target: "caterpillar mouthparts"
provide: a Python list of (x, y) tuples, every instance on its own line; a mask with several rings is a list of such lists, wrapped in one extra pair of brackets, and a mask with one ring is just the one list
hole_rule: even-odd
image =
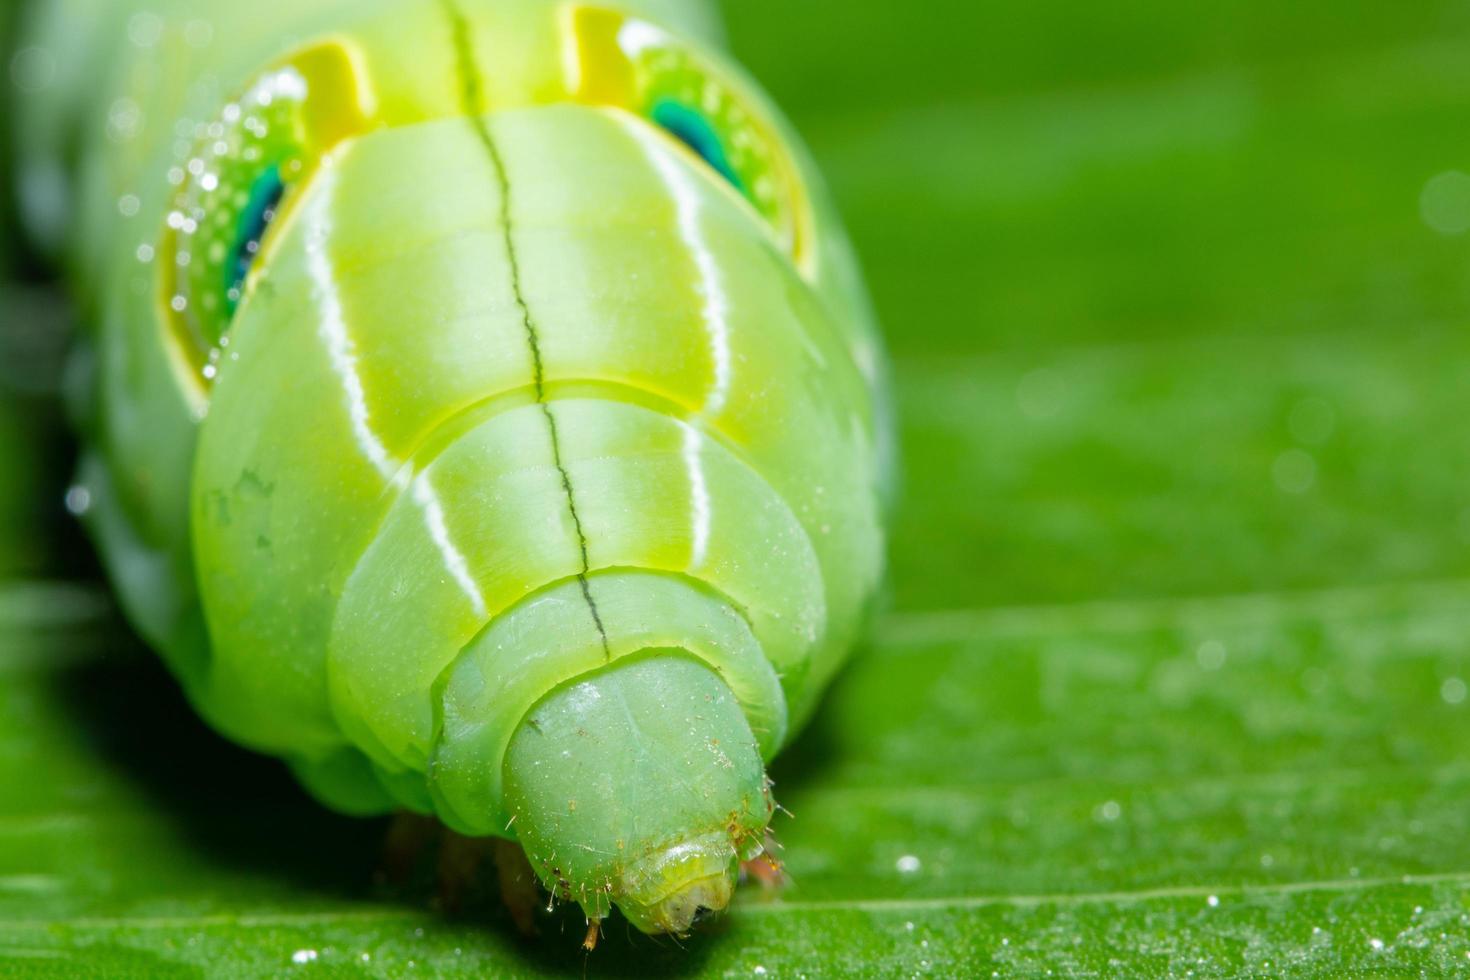
[[(729, 905), (736, 881), (732, 849), (728, 840), (708, 837), (702, 840), (676, 845), (645, 860), (650, 868), (633, 870), (625, 879), (631, 878), (619, 907), (630, 921), (643, 932), (684, 934), (707, 914), (723, 911)], [(669, 886), (661, 895), (646, 885), (655, 883)], [(700, 873), (711, 868), (716, 869), (707, 874)]]

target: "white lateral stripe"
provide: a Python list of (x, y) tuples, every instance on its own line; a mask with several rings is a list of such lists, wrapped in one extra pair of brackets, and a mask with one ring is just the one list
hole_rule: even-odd
[(688, 472), (690, 484), (692, 537), (690, 571), (696, 570), (702, 566), (706, 558), (710, 533), (711, 511), (710, 499), (702, 465), (700, 433), (691, 426), (682, 423), (684, 430), (683, 455)]
[(700, 413), (707, 417), (719, 414), (727, 403), (731, 381), (730, 333), (728, 319), (729, 304), (721, 283), (717, 264), (699, 228), (700, 202), (698, 191), (687, 174), (658, 137), (644, 127), (634, 125), (629, 130), (639, 142), (673, 196), (680, 235), (693, 256), (698, 274), (698, 286), (704, 298), (703, 318), (708, 334), (715, 377)]
[[(364, 456), (382, 476), (398, 484), (403, 478), (403, 463), (392, 456), (371, 426), (364, 385), (358, 373), (355, 347), (348, 330), (328, 250), (332, 228), (327, 209), (332, 199), (332, 170), (328, 167), (322, 176), (323, 185), (315, 188), (306, 218), (306, 260), (319, 312), (319, 330), (334, 372), (340, 380), (353, 433)], [(446, 524), (443, 508), (427, 476), (423, 474), (415, 481), (413, 499), (423, 511), (427, 531), (443, 558), (447, 570), (470, 601), (477, 615), (484, 616), (486, 611), (484, 599), (473, 578), (464, 555), (453, 543)]]
[(487, 611), (483, 596), (472, 576), (465, 557), (452, 541), (446, 525), (442, 506), (430, 482), (428, 474), (424, 473), (416, 481), (414, 487), (414, 498), (423, 510), (427, 529), (443, 557), (447, 569), (470, 601), (477, 615), (484, 617)]
[(329, 167), (321, 177), (323, 184), (311, 195), (311, 206), (306, 217), (307, 224), (305, 248), (308, 273), (312, 282), (319, 313), (319, 333), (325, 345), (334, 373), (338, 376), (347, 400), (347, 408), (352, 429), (363, 454), (380, 474), (391, 479), (400, 465), (389, 453), (370, 425), (364, 386), (357, 372), (355, 346), (348, 333), (339, 294), (327, 247), (332, 230), (330, 219), (326, 212), (332, 198), (334, 179)]

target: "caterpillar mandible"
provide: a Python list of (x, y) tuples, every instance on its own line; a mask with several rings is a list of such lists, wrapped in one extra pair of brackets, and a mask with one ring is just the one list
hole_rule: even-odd
[(615, 904), (642, 931), (679, 933), (729, 900), (739, 863), (760, 853), (774, 804), (764, 766), (801, 725), (857, 638), (881, 577), (887, 444), (880, 344), (851, 252), (807, 155), (766, 98), (719, 50), (712, 12), (692, 2), (605, 3), (558, 0), (262, 0), (251, 4), (50, 0), (33, 10), (29, 50), (43, 66), (23, 105), (21, 169), (35, 239), (62, 250), (89, 327), (74, 366), (73, 407), (84, 448), (75, 495), (129, 620), (165, 659), (201, 716), (231, 739), (286, 760), (302, 784), (328, 806), (355, 815), (414, 810), (465, 834), (518, 840), (543, 884), (601, 921)]

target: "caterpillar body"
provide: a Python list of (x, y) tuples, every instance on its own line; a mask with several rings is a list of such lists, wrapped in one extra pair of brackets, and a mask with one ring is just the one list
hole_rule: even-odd
[(615, 5), (546, 0), (260, 0), (251, 4), (54, 0), (35, 8), (26, 52), (41, 65), (22, 106), (20, 168), (34, 237), (62, 252), (89, 326), (71, 377), (83, 455), (75, 496), (125, 610), (211, 725), (243, 745), (284, 758), (310, 793), (347, 814), (418, 811), (464, 834), (518, 839), (542, 882), (599, 921), (616, 904), (641, 930), (683, 932), (698, 912), (728, 903), (738, 863), (759, 853), (774, 805), (764, 766), (798, 729), (857, 638), (881, 575), (887, 434), (879, 340), (849, 248), (807, 155), (765, 97), (721, 54), (710, 10), (676, 0)]

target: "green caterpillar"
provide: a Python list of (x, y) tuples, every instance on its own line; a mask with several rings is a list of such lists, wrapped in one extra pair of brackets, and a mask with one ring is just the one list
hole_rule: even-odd
[(22, 189), (36, 240), (62, 250), (90, 329), (71, 376), (84, 454), (71, 502), (85, 517), (125, 609), (212, 726), (244, 745), (286, 759), (303, 785), (330, 807), (355, 815), (414, 810), (467, 835), (517, 839), (544, 885), (600, 921), (615, 903), (640, 930), (684, 932), (698, 912), (728, 903), (739, 862), (760, 854), (774, 805), (764, 766), (801, 725), (857, 638), (882, 573), (882, 492), (888, 468), (880, 344), (848, 245), (808, 159), (769, 102), (718, 51), (712, 11), (676, 0), (610, 6), (557, 0), (265, 0), (247, 4), (54, 0), (37, 7), (19, 60)]

